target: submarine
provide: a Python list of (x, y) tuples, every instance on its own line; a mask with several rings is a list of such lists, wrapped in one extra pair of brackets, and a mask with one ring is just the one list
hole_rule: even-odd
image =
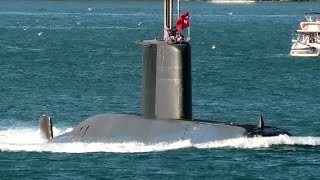
[[(96, 115), (85, 120), (78, 125), (71, 131), (61, 135), (54, 137), (53, 128), (53, 122), (51, 117), (46, 115), (41, 115), (39, 121), (40, 135), (50, 143), (73, 142), (99, 143), (100, 142), (141, 142), (147, 144), (153, 143), (170, 142), (182, 140), (190, 140), (196, 142), (203, 142), (223, 140), (234, 138), (247, 137), (255, 137), (259, 136), (266, 137), (271, 136), (286, 135), (290, 136), (291, 134), (283, 129), (264, 125), (264, 120), (262, 116), (258, 116), (258, 121), (254, 124), (241, 124), (230, 122), (218, 122), (210, 120), (203, 120), (195, 118), (192, 113), (191, 50), (190, 41), (186, 40), (175, 42), (171, 42), (166, 39), (164, 36), (158, 39), (150, 40), (144, 40), (141, 45), (143, 51), (142, 64), (141, 109), (140, 114), (104, 114)], [(173, 0), (164, 0), (164, 28), (168, 27), (173, 29)]]

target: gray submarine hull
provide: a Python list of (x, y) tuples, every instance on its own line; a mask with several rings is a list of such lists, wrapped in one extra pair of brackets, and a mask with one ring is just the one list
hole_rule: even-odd
[[(147, 144), (151, 144), (165, 142), (173, 142), (181, 140), (189, 140), (193, 143), (199, 143), (244, 137), (255, 137), (260, 136), (264, 137), (273, 136), (277, 136), (283, 134), (291, 136), (291, 134), (284, 130), (275, 127), (250, 125), (248, 124), (243, 125), (231, 123), (214, 122), (203, 120), (195, 120), (191, 121), (187, 120), (161, 119), (147, 119), (138, 115), (122, 114), (101, 114), (92, 117), (82, 122), (71, 131), (54, 138), (50, 137), (48, 143), (58, 143), (81, 142), (89, 143), (96, 142), (110, 143), (115, 142), (139, 142)], [(45, 119), (50, 119), (43, 115), (40, 119), (41, 125), (44, 126)], [(41, 132), (45, 134), (46, 130)]]
[(49, 142), (127, 142), (136, 141), (134, 142), (150, 143), (171, 142), (181, 140), (189, 140), (199, 142), (203, 142), (220, 140), (234, 138), (244, 137), (247, 133), (246, 129), (242, 127), (223, 124), (215, 124), (207, 122), (195, 121), (190, 121), (167, 119), (146, 119), (138, 115), (116, 114), (103, 114), (94, 116), (82, 122), (71, 131), (65, 134), (56, 137)]

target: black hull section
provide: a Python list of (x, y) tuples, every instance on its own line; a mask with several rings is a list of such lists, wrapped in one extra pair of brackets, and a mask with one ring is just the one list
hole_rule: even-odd
[(274, 127), (267, 126), (262, 129), (256, 128), (255, 126), (251, 125), (245, 125), (241, 127), (244, 127), (248, 132), (247, 137), (260, 137), (258, 136), (265, 137), (269, 137), (273, 136), (286, 135), (291, 136), (291, 134), (285, 130)]

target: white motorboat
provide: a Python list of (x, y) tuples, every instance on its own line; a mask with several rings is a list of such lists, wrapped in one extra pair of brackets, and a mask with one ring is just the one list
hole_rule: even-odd
[(305, 14), (306, 21), (300, 22), (300, 26), (298, 30), (296, 32), (294, 37), (293, 37), (291, 49), (290, 54), (292, 56), (306, 56), (304, 57), (313, 56), (319, 56), (320, 54), (320, 13), (318, 13), (311, 12)]

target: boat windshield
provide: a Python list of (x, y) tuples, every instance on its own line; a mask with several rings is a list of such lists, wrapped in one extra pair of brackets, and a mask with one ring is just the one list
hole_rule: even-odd
[(320, 13), (314, 12), (308, 12), (310, 13), (305, 13), (305, 15), (304, 15), (307, 21), (310, 22), (320, 22)]

